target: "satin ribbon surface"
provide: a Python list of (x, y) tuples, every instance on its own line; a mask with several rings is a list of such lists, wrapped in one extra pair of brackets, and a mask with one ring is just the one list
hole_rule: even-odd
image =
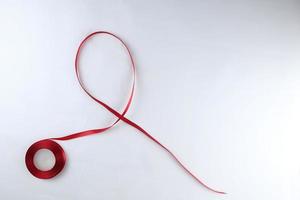
[[(132, 102), (133, 97), (135, 89), (136, 69), (132, 55), (128, 47), (122, 39), (116, 35), (110, 32), (102, 31), (97, 31), (90, 34), (84, 38), (80, 44), (76, 54), (75, 61), (75, 70), (77, 79), (81, 87), (86, 94), (96, 102), (105, 108), (114, 115), (116, 116), (116, 120), (110, 125), (106, 127), (96, 129), (88, 130), (68, 135), (62, 137), (58, 137), (46, 139), (39, 141), (31, 145), (27, 151), (25, 157), (25, 162), (28, 169), (31, 174), (36, 177), (42, 179), (48, 179), (54, 177), (62, 171), (64, 167), (66, 161), (66, 157), (65, 153), (63, 149), (55, 140), (59, 141), (63, 141), (91, 135), (95, 134), (99, 134), (104, 132), (110, 129), (116, 125), (120, 120), (135, 128), (150, 139), (157, 144), (163, 149), (169, 153), (169, 154), (177, 163), (180, 166), (192, 177), (201, 185), (207, 189), (213, 192), (221, 194), (225, 194), (226, 193), (214, 189), (210, 187), (193, 174), (170, 150), (156, 139), (140, 126), (134, 122), (127, 118), (125, 116)], [(125, 48), (129, 57), (131, 62), (131, 66), (133, 74), (133, 79), (129, 97), (125, 106), (122, 112), (120, 113), (102, 101), (98, 99), (89, 92), (83, 82), (80, 76), (79, 67), (79, 62), (80, 54), (86, 42), (90, 39), (96, 35), (108, 35), (118, 40)], [(53, 152), (56, 160), (54, 165), (52, 169), (45, 171), (43, 171), (37, 168), (34, 163), (34, 157), (36, 152), (41, 149), (47, 149)]]

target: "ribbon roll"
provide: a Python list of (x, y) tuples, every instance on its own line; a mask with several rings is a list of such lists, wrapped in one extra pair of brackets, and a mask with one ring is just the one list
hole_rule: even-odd
[[(97, 129), (88, 130), (68, 135), (61, 137), (51, 138), (39, 141), (35, 143), (30, 146), (26, 153), (25, 160), (26, 165), (30, 173), (34, 176), (41, 179), (48, 179), (54, 177), (61, 172), (64, 167), (66, 160), (66, 156), (63, 148), (57, 143), (53, 140), (63, 141), (105, 132), (111, 128), (120, 121), (120, 120), (137, 129), (146, 136), (166, 151), (167, 151), (172, 158), (192, 177), (200, 184), (207, 189), (213, 192), (221, 194), (225, 194), (225, 192), (218, 191), (208, 186), (191, 172), (171, 151), (145, 130), (141, 127), (132, 121), (125, 117), (125, 113), (126, 114), (131, 104), (133, 98), (135, 87), (136, 68), (134, 62), (132, 55), (128, 47), (122, 39), (116, 35), (112, 33), (104, 31), (98, 31), (90, 34), (84, 38), (80, 44), (76, 54), (75, 61), (75, 70), (77, 79), (81, 87), (86, 94), (96, 102), (105, 108), (118, 118), (110, 125), (106, 127)], [(131, 62), (131, 66), (133, 73), (133, 80), (131, 88), (129, 97), (125, 106), (125, 107), (121, 113), (118, 112), (102, 101), (98, 99), (89, 92), (85, 86), (80, 76), (79, 67), (79, 62), (80, 54), (85, 44), (88, 40), (96, 35), (105, 35), (103, 34), (111, 36), (119, 41), (125, 48), (129, 57)], [(37, 168), (34, 163), (34, 157), (36, 152), (41, 149), (47, 149), (53, 152), (56, 160), (53, 168), (47, 171), (42, 171)]]
[[(42, 140), (37, 142), (30, 146), (26, 154), (25, 159), (26, 165), (31, 174), (38, 178), (44, 179), (48, 179), (53, 177), (60, 173), (64, 167), (66, 160), (65, 152), (64, 151), (62, 147), (57, 143), (52, 140), (46, 139), (47, 140)], [(56, 160), (54, 165), (52, 169), (45, 171), (40, 170), (35, 166), (34, 161), (34, 156), (39, 149), (47, 149), (51, 151), (54, 155)]]

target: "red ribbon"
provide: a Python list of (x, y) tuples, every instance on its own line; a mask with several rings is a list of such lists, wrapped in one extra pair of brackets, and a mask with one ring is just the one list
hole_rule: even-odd
[[(136, 70), (133, 58), (131, 53), (128, 47), (122, 39), (114, 34), (109, 32), (103, 31), (98, 31), (90, 34), (81, 42), (77, 51), (75, 59), (75, 70), (78, 81), (81, 87), (88, 96), (101, 105), (117, 117), (117, 119), (110, 125), (106, 127), (97, 129), (88, 130), (76, 133), (61, 137), (53, 138), (48, 139), (39, 141), (31, 145), (27, 151), (25, 158), (26, 165), (31, 174), (36, 177), (42, 179), (48, 179), (53, 177), (60, 173), (64, 167), (66, 160), (65, 152), (61, 146), (52, 140), (61, 140), (61, 141), (74, 139), (76, 138), (102, 133), (113, 127), (117, 123), (121, 120), (128, 124), (137, 129), (142, 133), (168, 152), (173, 159), (191, 176), (200, 184), (207, 189), (216, 193), (225, 194), (225, 193), (211, 188), (194, 175), (170, 150), (151, 135), (141, 127), (132, 121), (125, 117), (125, 115), (129, 108), (131, 104), (135, 88), (135, 82)], [(131, 62), (132, 69), (133, 73), (133, 81), (129, 98), (125, 107), (122, 113), (120, 113), (109, 106), (105, 103), (101, 101), (91, 94), (87, 89), (81, 79), (79, 71), (79, 61), (80, 53), (85, 43), (91, 38), (98, 34), (106, 34), (111, 36), (121, 42), (126, 49)], [(41, 149), (47, 149), (53, 152), (56, 160), (53, 168), (47, 171), (42, 171), (37, 168), (34, 163), (34, 156), (36, 152)]]

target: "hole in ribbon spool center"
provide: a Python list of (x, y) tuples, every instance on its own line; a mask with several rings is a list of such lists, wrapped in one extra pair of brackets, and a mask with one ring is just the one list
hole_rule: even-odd
[(34, 157), (34, 164), (36, 167), (37, 168), (42, 171), (46, 171), (50, 170), (54, 167), (56, 160), (54, 155), (51, 150), (45, 149), (41, 149), (37, 151)]

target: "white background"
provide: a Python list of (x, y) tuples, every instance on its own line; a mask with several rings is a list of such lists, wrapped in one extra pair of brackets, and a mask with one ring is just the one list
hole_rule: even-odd
[[(0, 164), (0, 199), (20, 200), (54, 200), (143, 199), (147, 200), (184, 199), (192, 200), (201, 199), (251, 200), (255, 199), (290, 200), (300, 199), (300, 135), (300, 2), (296, 0), (164, 1), (154, 0), (148, 1), (12, 1), (0, 0), (0, 89), (1, 93), (0, 116), (1, 123), (0, 140), (1, 159)], [(190, 177), (160, 148), (133, 128), (121, 122), (113, 129), (103, 134), (60, 143), (67, 153), (68, 161), (66, 168), (59, 176), (50, 180), (40, 180), (33, 177), (27, 170), (24, 163), (24, 156), (27, 149), (33, 142), (45, 138), (64, 135), (88, 129), (102, 127), (112, 122), (113, 116), (88, 98), (79, 87), (74, 74), (74, 57), (80, 41), (88, 34), (97, 30), (109, 30), (122, 37), (131, 47), (138, 68), (136, 93), (133, 104), (127, 116), (147, 130), (175, 152), (188, 167), (211, 187), (225, 191), (227, 195), (217, 195), (201, 187)], [(124, 105), (131, 79), (130, 68), (125, 52), (116, 41), (106, 37), (97, 37), (87, 44), (81, 59), (83, 77), (90, 90), (100, 98), (119, 111)]]

